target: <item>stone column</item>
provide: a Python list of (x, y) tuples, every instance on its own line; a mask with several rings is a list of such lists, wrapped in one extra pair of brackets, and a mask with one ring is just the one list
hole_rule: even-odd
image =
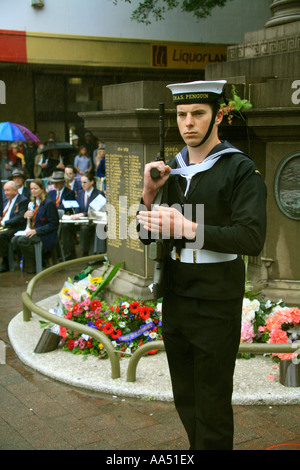
[(272, 14), (272, 18), (266, 23), (265, 27), (279, 26), (280, 25), (300, 20), (300, 4), (299, 0), (273, 0), (273, 1), (270, 7)]

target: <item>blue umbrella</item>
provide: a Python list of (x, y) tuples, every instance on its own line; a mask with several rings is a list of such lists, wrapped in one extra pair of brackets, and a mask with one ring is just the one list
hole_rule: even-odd
[(37, 137), (28, 129), (26, 127), (16, 123), (6, 122), (2, 122), (0, 125), (0, 141), (31, 141), (38, 142), (41, 140)]

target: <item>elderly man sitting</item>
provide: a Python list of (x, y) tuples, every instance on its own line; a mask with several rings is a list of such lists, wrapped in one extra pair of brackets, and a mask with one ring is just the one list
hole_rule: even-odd
[(28, 206), (28, 200), (24, 196), (19, 194), (17, 184), (13, 181), (8, 181), (4, 186), (4, 191), (6, 199), (3, 208), (3, 214), (0, 220), (0, 256), (2, 259), (2, 263), (0, 266), (0, 273), (8, 271), (8, 252), (9, 244), (15, 232), (25, 229), (26, 223), (26, 219), (23, 218)]

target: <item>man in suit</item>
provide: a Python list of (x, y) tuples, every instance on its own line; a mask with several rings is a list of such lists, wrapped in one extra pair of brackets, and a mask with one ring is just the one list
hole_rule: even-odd
[(52, 175), (50, 182), (54, 184), (55, 189), (51, 190), (48, 194), (50, 198), (56, 205), (57, 209), (61, 209), (65, 211), (65, 208), (63, 204), (64, 200), (68, 201), (76, 199), (74, 191), (70, 188), (66, 187), (65, 182), (64, 172), (60, 171), (55, 171)]
[(17, 184), (11, 180), (4, 184), (4, 191), (6, 200), (2, 210), (2, 216), (0, 222), (0, 256), (2, 259), (2, 263), (0, 266), (0, 273), (8, 271), (8, 252), (9, 244), (15, 232), (25, 229), (26, 223), (24, 216), (28, 206), (28, 199), (19, 194)]
[(65, 169), (65, 177), (66, 185), (67, 187), (75, 192), (75, 196), (77, 196), (78, 192), (83, 189), (80, 180), (76, 179), (75, 180), (76, 172), (75, 167), (72, 165), (67, 165)]
[(12, 171), (11, 179), (17, 184), (19, 194), (24, 196), (29, 202), (30, 199), (30, 188), (25, 186), (25, 184), (26, 178), (23, 170), (19, 169), (16, 169)]
[[(81, 178), (81, 182), (83, 189), (79, 191), (76, 199), (79, 205), (79, 206), (75, 211), (77, 212), (72, 215), (72, 219), (77, 220), (83, 217), (87, 217), (90, 204), (99, 194), (103, 194), (102, 192), (95, 188), (94, 172), (85, 173)], [(95, 224), (82, 224), (80, 231), (80, 239), (82, 252), (83, 256), (88, 256), (90, 248), (91, 242), (93, 240), (95, 232)], [(71, 259), (75, 257), (74, 237), (72, 236), (73, 224), (63, 224), (62, 232), (64, 247), (66, 243), (69, 248), (69, 252), (66, 257), (66, 259)]]

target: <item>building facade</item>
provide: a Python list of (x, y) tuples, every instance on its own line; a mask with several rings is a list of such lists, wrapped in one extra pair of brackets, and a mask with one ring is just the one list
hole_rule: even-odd
[(39, 134), (41, 140), (46, 140), (50, 131), (54, 131), (58, 140), (68, 140), (71, 131), (82, 136), (84, 123), (77, 113), (102, 110), (102, 86), (107, 85), (145, 80), (187, 81), (204, 78), (204, 68), (208, 64), (226, 61), (227, 46), (241, 42), (244, 32), (262, 27), (269, 17), (270, 0), (232, 0), (223, 8), (215, 8), (209, 18), (197, 22), (191, 14), (184, 14), (178, 10), (167, 12), (165, 20), (159, 22), (153, 21), (149, 26), (130, 20), (131, 11), (138, 2), (133, 0), (132, 4), (120, 0), (116, 6), (112, 0), (63, 0), (2, 0), (0, 24), (0, 121), (10, 121), (22, 123)]

